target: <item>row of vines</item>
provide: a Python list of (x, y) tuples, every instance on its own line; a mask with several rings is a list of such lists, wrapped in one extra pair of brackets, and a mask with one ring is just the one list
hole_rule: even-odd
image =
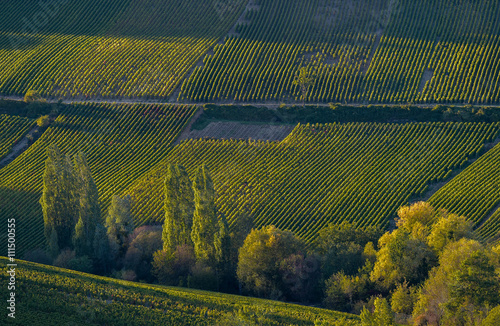
[(336, 124), (298, 125), (286, 139), (280, 142), (246, 141), (211, 139), (188, 140), (175, 147), (164, 161), (125, 192), (134, 198), (133, 210), (138, 225), (162, 221), (163, 180), (167, 163), (183, 164), (191, 175), (200, 164), (205, 163), (211, 169), (218, 197), (216, 203), (231, 224), (242, 214), (250, 214), (254, 219), (257, 227), (272, 224), (284, 229), (290, 229), (307, 241), (314, 239), (318, 231), (330, 222), (351, 222), (361, 227), (371, 225), (387, 226), (400, 206), (425, 193), (430, 183), (445, 179), (451, 175), (453, 169), (463, 167), (470, 159), (482, 154), (484, 143), (493, 139), (498, 133), (499, 124), (473, 123), (419, 123), (397, 124), (350, 123)]
[(22, 136), (26, 134), (30, 128), (34, 125), (34, 121), (31, 119), (22, 117), (0, 114), (0, 160), (9, 153), (13, 146), (15, 144), (20, 140)]
[(301, 63), (319, 62), (318, 77), (307, 98), (308, 102), (433, 103), (500, 103), (500, 19), (500, 4), (496, 1), (482, 1), (462, 0), (451, 2), (435, 0), (412, 1), (408, 0), (389, 0), (349, 2), (334, 0), (291, 1), (287, 0), (258, 0), (225, 44), (215, 46), (214, 54), (204, 58), (204, 66), (196, 68), (194, 72), (183, 84), (179, 100), (210, 101), (218, 100), (241, 101), (299, 101), (300, 91), (292, 82)]
[(499, 172), (500, 164), (500, 145), (497, 145), (489, 151), (461, 173), (454, 178), (429, 199), (434, 206), (445, 208), (456, 214), (464, 215), (470, 218), (479, 229), (479, 233), (486, 239), (497, 237), (500, 229), (500, 208), (497, 207), (500, 203), (500, 176)]
[[(329, 325), (340, 319), (344, 318), (356, 320), (355, 316), (329, 310), (224, 294), (185, 289), (164, 287), (123, 281), (76, 272), (53, 267), (48, 267), (26, 262), (19, 262), (16, 283), (16, 320), (8, 320), (8, 324), (29, 325), (170, 325), (214, 325), (218, 319), (228, 313), (235, 312), (242, 308), (259, 315), (261, 321), (265, 321), (267, 325), (314, 325), (314, 321), (321, 321)], [(2, 268), (0, 278), (5, 285), (8, 281), (7, 268)], [(4, 258), (0, 258), (4, 266), (8, 261)], [(6, 312), (0, 320), (6, 319)]]
[(47, 4), (36, 1), (26, 1), (21, 4), (9, 5), (2, 9), (0, 28), (0, 94), (11, 95), (23, 95), (30, 89), (38, 90), (43, 96), (66, 97), (85, 99), (101, 97), (106, 98), (164, 98), (171, 95), (197, 60), (227, 32), (241, 13), (245, 4), (245, 0), (229, 1), (153, 0), (141, 2), (127, 0), (113, 1), (94, 1), (87, 0), (75, 2), (54, 2)]
[(104, 213), (112, 196), (120, 193), (136, 179), (148, 171), (156, 164), (166, 157), (171, 145), (195, 113), (196, 106), (146, 105), (77, 104), (66, 107), (39, 139), (11, 163), (0, 170), (0, 220), (5, 221), (10, 218), (16, 218), (18, 228), (17, 239), (20, 250), (25, 251), (35, 247), (44, 247), (43, 224), (42, 210), (39, 203), (42, 187), (42, 178), (47, 147), (51, 144), (56, 144), (63, 153), (75, 154), (79, 151), (86, 153), (95, 180), (99, 190), (101, 204)]

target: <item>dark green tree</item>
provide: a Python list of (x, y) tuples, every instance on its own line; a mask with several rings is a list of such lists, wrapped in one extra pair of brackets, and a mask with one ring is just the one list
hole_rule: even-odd
[(95, 234), (93, 238), (93, 251), (94, 263), (95, 267), (94, 269), (96, 273), (104, 274), (108, 272), (110, 267), (110, 247), (106, 228), (100, 223), (95, 226)]
[(218, 229), (216, 233), (215, 232), (214, 243), (215, 252), (216, 270), (217, 276), (219, 280), (220, 288), (227, 290), (223, 284), (229, 284), (223, 280), (228, 280), (233, 276), (231, 272), (231, 240), (229, 231), (229, 227), (226, 219), (223, 214), (219, 214), (218, 225)]
[(454, 276), (450, 289), (450, 301), (447, 306), (451, 311), (455, 313), (459, 307), (463, 306), (474, 305), (477, 309), (486, 305), (493, 306), (500, 304), (500, 280), (495, 272), (495, 268), (487, 255), (484, 251), (476, 251), (462, 262), (459, 269)]
[(101, 222), (100, 213), (99, 197), (97, 187), (91, 174), (85, 154), (80, 152), (74, 159), (74, 165), (75, 175), (77, 183), (76, 184), (78, 196), (78, 213), (79, 217), (73, 241), (77, 255), (88, 255), (89, 257), (93, 257), (93, 245), (96, 225)]
[(164, 250), (167, 250), (171, 252), (175, 251), (177, 246), (186, 244), (191, 245), (191, 232), (194, 208), (194, 196), (191, 182), (187, 173), (183, 167), (179, 165), (174, 165), (170, 164), (167, 168), (167, 172), (164, 184), (165, 199), (164, 203), (165, 215), (162, 237)]
[[(49, 250), (54, 253), (55, 247), (54, 239), (57, 235), (57, 249), (71, 248), (72, 244), (72, 235), (78, 219), (76, 178), (69, 155), (63, 156), (56, 145), (50, 145), (47, 151), (47, 156), (43, 178), (43, 186), (42, 195), (40, 202), (42, 208), (44, 219), (45, 236), (50, 247)], [(55, 236), (52, 235), (54, 230)]]
[(305, 107), (305, 103), (307, 99), (310, 90), (314, 85), (318, 77), (319, 73), (319, 67), (321, 63), (322, 58), (318, 54), (317, 61), (313, 62), (309, 62), (307, 65), (302, 64), (296, 74), (293, 81), (293, 85), (299, 87), (301, 94), (301, 98), (303, 102), (303, 106)]
[(214, 264), (215, 253), (214, 242), (215, 233), (217, 232), (218, 219), (215, 204), (215, 191), (208, 167), (204, 163), (196, 172), (194, 177), (193, 184), (195, 209), (193, 219), (193, 225), (191, 234), (191, 238), (194, 245), (195, 255), (198, 261), (212, 265)]
[(111, 206), (109, 208), (108, 214), (105, 225), (107, 229), (107, 233), (109, 241), (110, 251), (110, 257), (116, 258), (123, 257), (127, 249), (129, 236), (134, 229), (134, 222), (131, 213), (131, 209), (130, 196), (126, 196), (122, 198), (113, 195)]

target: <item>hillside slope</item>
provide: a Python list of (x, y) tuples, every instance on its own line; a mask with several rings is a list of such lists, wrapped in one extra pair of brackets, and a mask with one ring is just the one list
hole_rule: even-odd
[(316, 82), (307, 96), (308, 102), (395, 103), (500, 103), (500, 18), (500, 3), (490, 0), (462, 0), (452, 1), (430, 0), (309, 0), (150, 0), (144, 1), (116, 0), (49, 1), (45, 4), (35, 0), (21, 1), (3, 1), (0, 17), (0, 95), (23, 95), (28, 89), (35, 89), (48, 96), (84, 99), (99, 98), (170, 99), (184, 101), (257, 101), (262, 102), (299, 101), (300, 91), (292, 82), (301, 64), (320, 63)]
[(439, 208), (445, 208), (454, 213), (466, 216), (472, 220), (479, 229), (480, 234), (487, 239), (494, 237), (498, 237), (500, 211), (499, 205), (500, 201), (500, 144), (498, 144), (461, 173), (453, 179), (429, 199), (430, 203)]
[(31, 0), (20, 2), (3, 0), (0, 21), (0, 94), (23, 95), (30, 89), (38, 90), (42, 94), (57, 97), (77, 97), (82, 99), (101, 97), (139, 97), (156, 98), (170, 96), (195, 62), (229, 30), (243, 10), (245, 0), (212, 0), (208, 1), (190, 0), (153, 0), (141, 1), (121, 0), (41, 1)]
[(124, 193), (132, 195), (134, 202), (133, 210), (139, 224), (163, 221), (162, 193), (165, 164), (172, 163), (184, 165), (191, 176), (197, 167), (204, 163), (210, 168), (218, 196), (217, 203), (220, 210), (232, 224), (241, 214), (248, 213), (254, 217), (256, 226), (273, 224), (278, 227), (292, 230), (308, 241), (314, 239), (318, 230), (330, 222), (350, 221), (360, 226), (374, 225), (387, 226), (400, 206), (409, 202), (411, 198), (425, 193), (429, 183), (446, 179), (454, 169), (464, 166), (469, 159), (482, 153), (484, 142), (495, 138), (499, 130), (498, 124), (476, 123), (409, 123), (405, 124), (377, 123), (346, 123), (348, 124), (300, 125), (282, 142), (245, 141), (231, 140), (188, 140), (176, 146), (158, 166), (127, 189)]
[[(321, 321), (328, 325), (332, 325), (338, 321), (343, 325), (350, 325), (349, 321), (357, 321), (357, 316), (328, 310), (274, 301), (210, 292), (129, 282), (105, 277), (101, 277), (69, 270), (27, 262), (17, 261), (16, 296), (16, 319), (7, 319), (5, 312), (0, 318), (2, 324), (15, 325), (58, 325), (180, 325), (212, 325), (225, 316), (231, 317), (241, 309), (248, 315), (258, 314), (260, 322), (264, 322), (268, 325), (314, 325), (314, 321)], [(6, 284), (8, 275), (5, 265), (9, 261), (4, 257), (0, 257), (2, 284)], [(223, 322), (219, 325), (228, 325)]]
[(34, 120), (28, 118), (10, 115), (0, 114), (0, 161), (10, 152), (14, 144), (20, 140), (29, 130), (34, 124)]
[(500, 35), (500, 4), (496, 1), (459, 0), (455, 1), (425, 0), (309, 0), (252, 0), (253, 6), (236, 30), (224, 44), (216, 46), (214, 54), (206, 57), (204, 63), (183, 85), (182, 99), (201, 101), (231, 100), (240, 101), (299, 101), (300, 90), (292, 82), (300, 64), (321, 61), (318, 79), (306, 99), (310, 102), (376, 102), (380, 103), (435, 102), (469, 102), (488, 103), (500, 101), (499, 47)]
[[(112, 196), (120, 193), (164, 158), (171, 149), (172, 144), (194, 114), (197, 108), (193, 106), (153, 105), (74, 104), (64, 107), (57, 118), (37, 141), (11, 163), (0, 170), (0, 220), (5, 221), (10, 218), (16, 218), (18, 227), (17, 240), (22, 251), (44, 246), (42, 209), (39, 203), (43, 184), (42, 178), (47, 147), (51, 144), (56, 144), (64, 154), (76, 155), (79, 150), (85, 152), (99, 191), (102, 210), (105, 214)], [(7, 234), (1, 233), (0, 240), (4, 241)]]

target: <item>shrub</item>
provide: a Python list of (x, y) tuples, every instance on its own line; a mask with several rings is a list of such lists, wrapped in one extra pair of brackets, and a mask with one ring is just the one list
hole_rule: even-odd
[(39, 117), (36, 121), (37, 125), (42, 128), (44, 128), (48, 126), (50, 122), (50, 119), (48, 115), (46, 115)]
[(38, 91), (34, 90), (28, 90), (24, 97), (24, 101), (27, 103), (39, 101), (43, 100)]
[(23, 260), (25, 260), (41, 264), (47, 265), (51, 265), (53, 261), (49, 254), (44, 250), (42, 249), (37, 248), (37, 249), (32, 250), (25, 253), (23, 257)]

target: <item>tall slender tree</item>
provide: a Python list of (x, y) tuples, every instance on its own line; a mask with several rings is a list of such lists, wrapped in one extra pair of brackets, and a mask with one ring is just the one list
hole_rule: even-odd
[(43, 186), (42, 195), (40, 202), (43, 211), (45, 235), (51, 252), (55, 252), (56, 249), (72, 248), (72, 234), (78, 219), (77, 200), (77, 195), (75, 175), (69, 155), (63, 156), (56, 145), (50, 145), (47, 151), (47, 156), (43, 178)]
[(219, 288), (228, 288), (224, 286), (224, 280), (229, 280), (233, 276), (231, 272), (231, 240), (228, 223), (223, 213), (219, 213), (217, 229), (218, 229), (214, 236), (214, 242), (216, 271), (219, 282)]
[(131, 213), (131, 209), (130, 196), (126, 196), (122, 199), (117, 195), (113, 196), (111, 205), (109, 209), (105, 224), (109, 241), (110, 251), (112, 258), (123, 257), (127, 248), (129, 235), (131, 234), (134, 229), (134, 222)]
[(193, 184), (195, 208), (193, 219), (193, 224), (191, 236), (194, 246), (196, 257), (198, 261), (212, 265), (214, 264), (215, 253), (214, 242), (215, 235), (218, 223), (215, 205), (215, 193), (213, 183), (207, 166), (204, 163), (196, 172), (194, 177)]
[(73, 241), (77, 255), (88, 255), (89, 257), (93, 257), (93, 245), (96, 226), (100, 221), (101, 212), (100, 210), (98, 190), (91, 173), (85, 154), (81, 152), (75, 156), (74, 162), (74, 166), (78, 196), (78, 221), (73, 239)]
[(175, 251), (177, 246), (186, 244), (191, 245), (191, 231), (194, 208), (194, 198), (192, 184), (186, 171), (183, 166), (169, 164), (167, 168), (166, 178), (164, 183), (165, 199), (164, 203), (165, 217), (162, 236), (164, 249), (171, 252)]

